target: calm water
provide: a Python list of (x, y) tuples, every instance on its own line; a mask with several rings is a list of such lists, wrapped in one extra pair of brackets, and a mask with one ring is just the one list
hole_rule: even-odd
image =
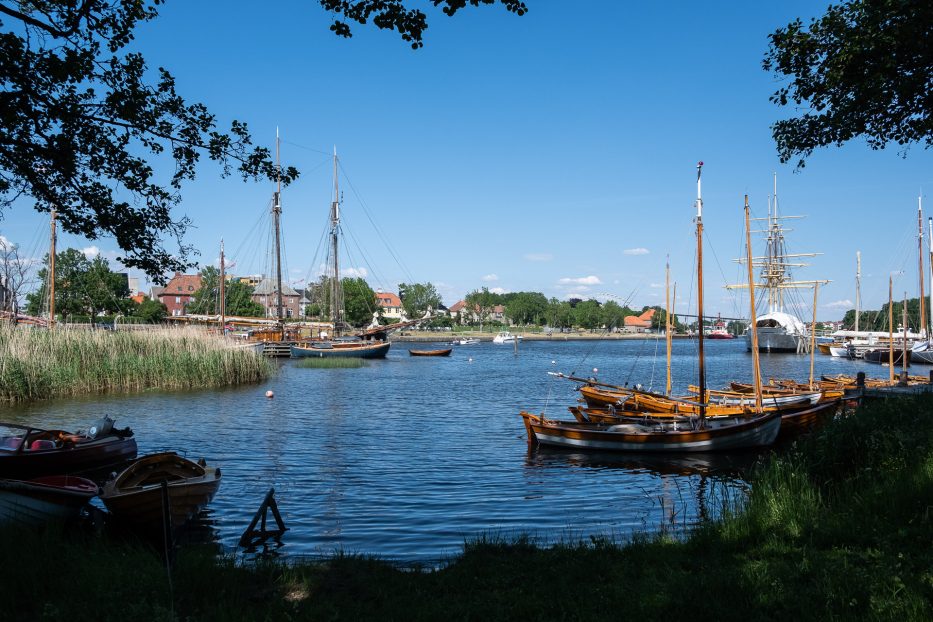
[[(458, 553), (466, 540), (529, 534), (544, 542), (593, 537), (624, 539), (634, 532), (687, 525), (716, 510), (716, 498), (742, 493), (741, 471), (755, 456), (705, 456), (672, 459), (545, 450), (529, 453), (519, 411), (523, 409), (569, 419), (566, 407), (577, 399), (573, 383), (548, 376), (547, 371), (593, 375), (606, 382), (639, 384), (664, 390), (664, 341), (632, 340), (621, 342), (525, 342), (516, 354), (511, 345), (456, 346), (450, 358), (409, 357), (408, 347), (429, 348), (427, 344), (394, 343), (387, 359), (356, 369), (300, 369), (291, 361), (282, 361), (279, 374), (264, 384), (217, 391), (161, 392), (55, 401), (5, 409), (2, 418), (67, 429), (83, 428), (105, 413), (115, 418), (117, 426), (132, 426), (142, 453), (172, 449), (195, 459), (202, 456), (223, 469), (223, 484), (209, 511), (214, 537), (230, 552), (272, 485), (288, 529), (280, 554), (317, 555), (342, 551), (371, 554), (400, 561), (431, 562)], [(742, 340), (707, 342), (708, 384), (717, 388), (732, 379), (750, 380), (751, 359)], [(807, 356), (763, 355), (763, 376), (807, 378), (810, 360)], [(683, 389), (696, 378), (695, 342), (676, 341), (673, 362), (676, 385)], [(886, 368), (817, 355), (817, 373), (854, 373), (862, 368), (870, 375), (886, 375)], [(275, 399), (263, 397), (267, 390), (275, 391)]]

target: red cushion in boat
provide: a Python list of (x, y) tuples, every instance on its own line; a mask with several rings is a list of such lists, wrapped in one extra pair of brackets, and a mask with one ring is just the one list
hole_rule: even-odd
[(30, 446), (30, 450), (34, 450), (51, 449), (55, 447), (54, 441), (46, 439), (40, 439), (32, 442)]

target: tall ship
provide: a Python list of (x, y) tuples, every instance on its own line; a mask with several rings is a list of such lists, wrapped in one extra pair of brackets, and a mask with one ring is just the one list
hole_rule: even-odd
[[(792, 268), (805, 267), (809, 264), (800, 262), (802, 258), (817, 256), (822, 253), (789, 253), (786, 246), (784, 221), (803, 218), (803, 216), (779, 216), (776, 173), (774, 179), (774, 194), (769, 202), (767, 218), (752, 219), (764, 223), (764, 227), (760, 232), (764, 234), (765, 244), (765, 255), (752, 257), (752, 267), (759, 270), (759, 279), (754, 288), (759, 293), (755, 307), (767, 310), (756, 318), (758, 337), (758, 351), (769, 353), (809, 353), (811, 340), (806, 324), (798, 317), (789, 311), (791, 304), (802, 301), (796, 294), (799, 289), (809, 289), (831, 282), (827, 280), (796, 280), (792, 274)], [(745, 335), (748, 351), (752, 350), (751, 330)], [(747, 284), (726, 285), (727, 289), (747, 289)], [(736, 259), (737, 263), (745, 263), (746, 259)]]

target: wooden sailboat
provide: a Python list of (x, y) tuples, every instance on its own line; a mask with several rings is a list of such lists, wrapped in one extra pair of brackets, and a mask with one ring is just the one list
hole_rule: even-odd
[(333, 335), (329, 338), (291, 346), (291, 357), (346, 358), (385, 358), (391, 346), (387, 339), (388, 331), (414, 322), (375, 328), (352, 335), (342, 335), (346, 328), (343, 293), (340, 277), (338, 254), (340, 226), (340, 198), (338, 180), (337, 154), (335, 148), (333, 158), (333, 172), (334, 196), (330, 209), (330, 264), (328, 268), (328, 275), (330, 279), (330, 307)]
[[(557, 421), (526, 412), (521, 412), (530, 447), (542, 444), (582, 449), (645, 452), (702, 452), (740, 449), (768, 445), (774, 442), (781, 426), (781, 414), (777, 410), (751, 417), (744, 416), (744, 410), (737, 413), (735, 417), (708, 417), (708, 410), (713, 407), (702, 401), (686, 403), (695, 415), (685, 420), (679, 417), (666, 421), (648, 415), (638, 422), (603, 422), (583, 421), (575, 412), (576, 421)], [(703, 320), (702, 250), (702, 208), (701, 181), (702, 161), (697, 166), (697, 206), (698, 314), (701, 328)], [(703, 341), (703, 330), (698, 336), (699, 369), (699, 395), (706, 395)], [(761, 410), (760, 392), (756, 399), (759, 414)], [(660, 395), (660, 400), (677, 401)]]

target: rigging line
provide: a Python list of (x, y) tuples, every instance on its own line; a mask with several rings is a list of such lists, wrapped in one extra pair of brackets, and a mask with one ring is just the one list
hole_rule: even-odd
[(352, 227), (348, 227), (347, 231), (344, 235), (345, 241), (345, 247), (347, 248), (350, 246), (346, 243), (346, 239), (351, 240), (363, 258), (363, 263), (368, 266), (376, 279), (386, 283), (388, 282), (378, 271), (371, 262), (363, 247), (352, 232), (353, 231)]
[(324, 155), (328, 158), (332, 158), (333, 154), (329, 152), (320, 150), (302, 145), (285, 139), (279, 138), (280, 143), (289, 145), (304, 150)]
[(365, 215), (376, 232), (377, 236), (381, 239), (391, 255), (410, 281), (414, 282), (411, 272), (402, 261), (376, 223), (364, 200), (351, 181), (342, 163), (342, 160), (338, 159), (338, 167), (343, 174), (346, 181), (359, 202)]

